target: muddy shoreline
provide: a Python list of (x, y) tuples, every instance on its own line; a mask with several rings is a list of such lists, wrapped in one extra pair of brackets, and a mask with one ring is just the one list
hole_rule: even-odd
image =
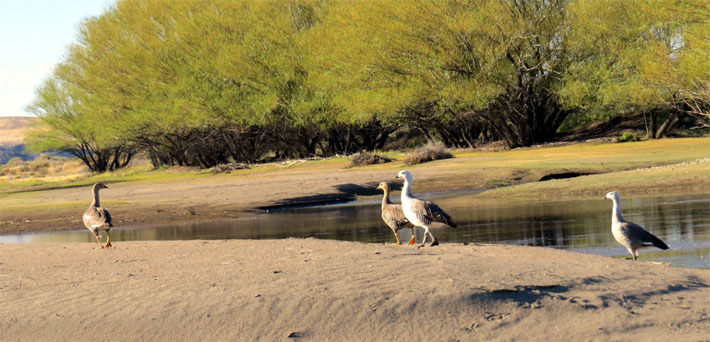
[[(679, 139), (644, 143), (604, 145), (579, 145), (490, 153), (464, 152), (460, 157), (432, 162), (407, 168), (415, 176), (413, 192), (421, 196), (446, 195), (492, 189), (480, 194), (481, 200), (516, 199), (531, 201), (553, 201), (563, 199), (596, 198), (612, 190), (623, 192), (626, 198), (652, 194), (675, 193), (710, 193), (710, 159), (704, 151), (693, 151), (699, 147), (710, 147), (710, 139)], [(381, 194), (376, 188), (380, 181), (388, 181), (395, 189), (402, 185), (394, 179), (397, 171), (405, 168), (400, 161), (358, 168), (348, 168), (348, 161), (315, 161), (284, 168), (278, 167), (236, 171), (229, 174), (210, 175), (174, 172), (146, 174), (145, 179), (115, 178), (103, 181), (110, 187), (101, 192), (102, 205), (111, 211), (116, 227), (211, 221), (242, 217), (257, 212), (304, 206), (340, 203), (354, 200), (379, 198)], [(8, 188), (0, 194), (0, 235), (83, 229), (81, 215), (90, 202), (90, 182)], [(690, 160), (677, 163), (653, 162), (658, 155), (668, 158), (677, 153), (687, 152), (693, 146)], [(637, 167), (629, 167), (621, 161), (643, 152)], [(570, 161), (570, 153), (581, 149), (590, 156), (576, 156)], [(579, 176), (573, 178), (541, 179), (559, 174)], [(609, 155), (609, 151), (626, 151), (618, 156)], [(559, 168), (572, 163), (577, 168)], [(609, 166), (612, 161), (618, 166)], [(705, 159), (692, 159), (701, 156)]]

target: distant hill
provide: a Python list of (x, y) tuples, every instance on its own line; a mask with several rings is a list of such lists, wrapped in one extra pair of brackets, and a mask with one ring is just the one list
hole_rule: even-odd
[(32, 117), (0, 117), (0, 165), (7, 163), (7, 161), (15, 157), (19, 157), (23, 160), (29, 160), (34, 159), (37, 155), (24, 153), (24, 135), (31, 126), (32, 123), (39, 119)]

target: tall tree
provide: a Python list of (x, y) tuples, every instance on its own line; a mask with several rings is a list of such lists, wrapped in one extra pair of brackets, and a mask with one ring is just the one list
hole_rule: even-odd
[(574, 63), (565, 76), (565, 85), (562, 92), (566, 107), (583, 107), (587, 112), (612, 113), (644, 113), (648, 119), (649, 138), (659, 138), (665, 135), (683, 115), (694, 115), (700, 125), (708, 126), (708, 106), (710, 102), (707, 91), (710, 80), (709, 62), (710, 44), (707, 35), (710, 19), (710, 3), (701, 1), (689, 1), (632, 0), (628, 1), (578, 1), (571, 4), (570, 8), (572, 27), (569, 37)]
[[(470, 145), (482, 132), (491, 131), (494, 138), (504, 139), (511, 147), (524, 146), (551, 139), (569, 111), (560, 107), (557, 92), (568, 61), (563, 42), (566, 30), (564, 1), (482, 1), (476, 2), (451, 0), (442, 2), (422, 2), (380, 1), (368, 3), (357, 2), (342, 6), (342, 11), (329, 19), (344, 27), (336, 33), (342, 44), (334, 37), (329, 41), (334, 42), (328, 55), (333, 56), (327, 68), (337, 70), (348, 76), (330, 82), (341, 92), (337, 100), (345, 110), (372, 112), (399, 112), (413, 124), (437, 135), (442, 139), (468, 141)], [(454, 132), (446, 126), (457, 127), (462, 131)]]

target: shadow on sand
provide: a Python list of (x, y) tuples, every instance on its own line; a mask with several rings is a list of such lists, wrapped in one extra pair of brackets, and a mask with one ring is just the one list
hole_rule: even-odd
[[(344, 203), (356, 200), (358, 196), (370, 196), (381, 195), (382, 191), (377, 189), (378, 183), (368, 183), (361, 185), (349, 183), (350, 184), (342, 184), (335, 186), (335, 192), (331, 193), (310, 195), (308, 196), (295, 197), (281, 200), (270, 205), (259, 207), (258, 209), (271, 211), (319, 205)], [(394, 191), (401, 190), (402, 184), (395, 182), (389, 182), (390, 189)]]
[[(581, 280), (572, 285), (517, 285), (512, 288), (496, 289), (484, 289), (480, 292), (472, 294), (468, 299), (472, 303), (478, 304), (489, 303), (503, 303), (510, 302), (517, 303), (520, 307), (535, 308), (542, 307), (541, 301), (547, 298), (572, 303), (586, 309), (596, 310), (600, 307), (592, 304), (587, 300), (572, 296), (567, 292), (578, 286), (600, 285), (605, 282), (614, 281), (604, 277), (589, 277)], [(642, 307), (648, 302), (660, 296), (704, 289), (709, 289), (710, 285), (705, 283), (697, 277), (690, 277), (684, 282), (674, 282), (664, 287), (648, 291), (636, 292), (634, 288), (630, 288), (620, 294), (608, 293), (597, 296), (600, 301), (601, 307), (605, 308), (614, 304), (629, 309), (633, 307)], [(496, 314), (492, 314), (487, 320), (493, 320), (503, 318)], [(606, 291), (601, 288), (590, 292)]]

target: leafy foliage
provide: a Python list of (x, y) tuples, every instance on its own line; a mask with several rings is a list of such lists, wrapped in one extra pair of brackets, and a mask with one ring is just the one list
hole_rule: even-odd
[[(678, 0), (667, 1), (653, 0), (609, 1), (577, 1), (570, 4), (569, 9), (573, 23), (569, 41), (570, 50), (574, 55), (574, 62), (565, 76), (565, 84), (561, 91), (563, 102), (567, 108), (584, 108), (591, 112), (634, 113), (646, 113), (648, 118), (649, 138), (661, 138), (684, 115), (693, 115), (701, 126), (709, 126), (710, 96), (710, 41), (707, 36), (710, 23), (710, 3)], [(665, 119), (659, 126), (658, 119)]]
[(639, 141), (639, 138), (632, 133), (630, 132), (624, 132), (618, 140), (618, 142), (630, 142)]
[(82, 159), (93, 171), (105, 171), (126, 165), (137, 151), (145, 153), (154, 165), (192, 165), (206, 168), (235, 161), (249, 163), (283, 158), (336, 155), (383, 148), (390, 134), (403, 127), (452, 147), (473, 147), (492, 140), (503, 140), (509, 147), (524, 146), (551, 140), (566, 120), (569, 126), (625, 113), (647, 113), (651, 137), (662, 137), (682, 116), (693, 116), (701, 127), (709, 125), (710, 95), (709, 3), (679, 0), (580, 1), (566, 0), (402, 1), (394, 0), (360, 1), (305, 0), (229, 1), (120, 0), (106, 12), (83, 23), (77, 43), (70, 47), (66, 58), (39, 89), (31, 108), (52, 130), (32, 134), (30, 146), (33, 151), (54, 150), (67, 151)]

